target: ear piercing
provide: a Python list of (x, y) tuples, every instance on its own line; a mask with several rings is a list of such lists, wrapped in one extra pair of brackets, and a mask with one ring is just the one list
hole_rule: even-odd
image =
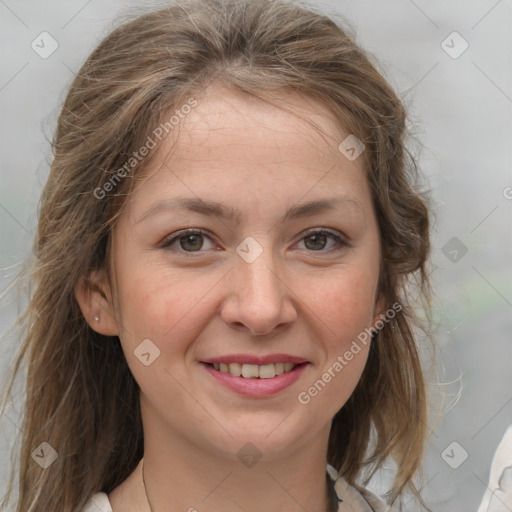
[(96, 321), (99, 321), (99, 316), (97, 313), (94, 317), (95, 322)]

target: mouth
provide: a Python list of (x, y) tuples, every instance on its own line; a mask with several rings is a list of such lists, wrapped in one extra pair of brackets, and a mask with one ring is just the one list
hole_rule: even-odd
[(293, 362), (289, 361), (263, 364), (254, 364), (239, 362), (222, 362), (218, 361), (210, 362), (202, 361), (201, 365), (213, 379), (224, 387), (242, 396), (261, 399), (274, 396), (292, 386), (301, 376), (311, 363), (304, 361)]
[(240, 377), (246, 379), (271, 379), (294, 370), (298, 367), (307, 364), (306, 362), (298, 364), (291, 362), (284, 362), (272, 363), (261, 365), (242, 363), (221, 363), (203, 363), (218, 372), (228, 374), (234, 377)]

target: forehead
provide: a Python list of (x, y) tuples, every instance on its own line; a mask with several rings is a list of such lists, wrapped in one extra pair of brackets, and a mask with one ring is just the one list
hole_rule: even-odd
[(338, 149), (340, 142), (350, 134), (343, 129), (328, 108), (313, 99), (289, 93), (272, 96), (275, 104), (269, 103), (251, 95), (219, 87), (211, 86), (201, 98), (196, 98), (197, 105), (180, 118), (180, 122), (160, 144), (141, 184), (135, 192), (135, 205), (138, 213), (151, 202), (175, 196), (196, 196), (200, 199), (210, 199), (232, 203), (244, 196), (246, 206), (250, 199), (277, 201), (284, 200), (284, 194), (297, 202), (301, 196), (309, 195), (306, 199), (315, 199), (315, 194), (324, 197), (326, 192), (340, 192), (354, 196), (365, 194), (367, 189), (363, 157), (350, 162)]
[[(214, 85), (208, 88), (193, 111), (181, 121), (178, 132), (170, 139), (175, 141), (182, 157), (188, 152), (195, 156), (198, 149), (204, 152), (214, 152), (219, 146), (224, 150), (236, 151), (237, 146), (263, 146), (267, 150), (258, 155), (261, 160), (274, 159), (277, 151), (284, 155), (284, 151), (292, 147), (297, 155), (305, 155), (314, 152), (324, 154), (336, 149), (341, 141), (348, 133), (341, 126), (329, 109), (318, 101), (308, 97), (288, 92), (273, 93), (272, 97), (267, 100), (236, 90)], [(339, 158), (337, 150), (335, 154)]]

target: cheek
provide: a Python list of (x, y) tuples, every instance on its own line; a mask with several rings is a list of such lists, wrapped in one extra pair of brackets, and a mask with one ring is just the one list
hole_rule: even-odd
[(154, 396), (159, 394), (173, 382), (168, 373), (179, 374), (182, 370), (181, 366), (189, 348), (190, 342), (202, 328), (201, 318), (209, 318), (203, 308), (207, 305), (204, 296), (213, 285), (209, 279), (184, 279), (164, 269), (150, 269), (146, 266), (144, 273), (132, 272), (118, 291), (123, 300), (120, 305), (124, 334), (122, 338), (123, 352), (132, 373), (141, 388), (147, 393)]
[[(208, 320), (208, 314), (204, 311), (210, 303), (207, 296), (218, 280), (218, 276), (198, 275), (183, 276), (183, 271), (170, 269), (161, 265), (131, 265), (128, 271), (118, 292), (122, 300), (120, 306), (125, 335), (129, 346), (133, 348), (143, 340), (148, 338), (163, 350), (161, 355), (185, 351), (187, 347), (186, 341), (201, 327), (201, 319)], [(137, 268), (143, 268), (143, 272), (138, 271)]]
[(374, 311), (376, 278), (363, 270), (353, 268), (341, 270), (334, 278), (332, 274), (321, 284), (324, 286), (315, 286), (316, 291), (309, 293), (309, 298), (307, 302), (310, 308), (322, 321), (326, 329), (337, 339), (345, 342), (355, 336), (360, 332), (371, 325)]
[(352, 270), (344, 274), (340, 273), (336, 280), (331, 279), (324, 289), (323, 293), (318, 292), (312, 297), (308, 307), (315, 313), (316, 323), (323, 338), (323, 356), (318, 361), (314, 376), (301, 391), (297, 398), (300, 405), (305, 406), (312, 417), (326, 421), (332, 418), (346, 402), (352, 394), (358, 383), (365, 367), (371, 342), (369, 330), (373, 317), (376, 281), (365, 272)]

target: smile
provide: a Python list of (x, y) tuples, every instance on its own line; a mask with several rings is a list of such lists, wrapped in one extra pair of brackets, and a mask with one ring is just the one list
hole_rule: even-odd
[(231, 391), (243, 396), (255, 398), (264, 398), (273, 396), (293, 385), (311, 363), (305, 362), (297, 364), (292, 362), (278, 363), (269, 363), (261, 365), (240, 363), (211, 363), (203, 362), (201, 365), (210, 375), (215, 381)]
[(291, 371), (298, 365), (291, 362), (280, 362), (261, 365), (251, 364), (229, 363), (212, 363), (213, 368), (218, 371), (224, 373), (228, 373), (232, 376), (246, 378), (253, 378), (268, 379), (273, 378), (287, 372)]

